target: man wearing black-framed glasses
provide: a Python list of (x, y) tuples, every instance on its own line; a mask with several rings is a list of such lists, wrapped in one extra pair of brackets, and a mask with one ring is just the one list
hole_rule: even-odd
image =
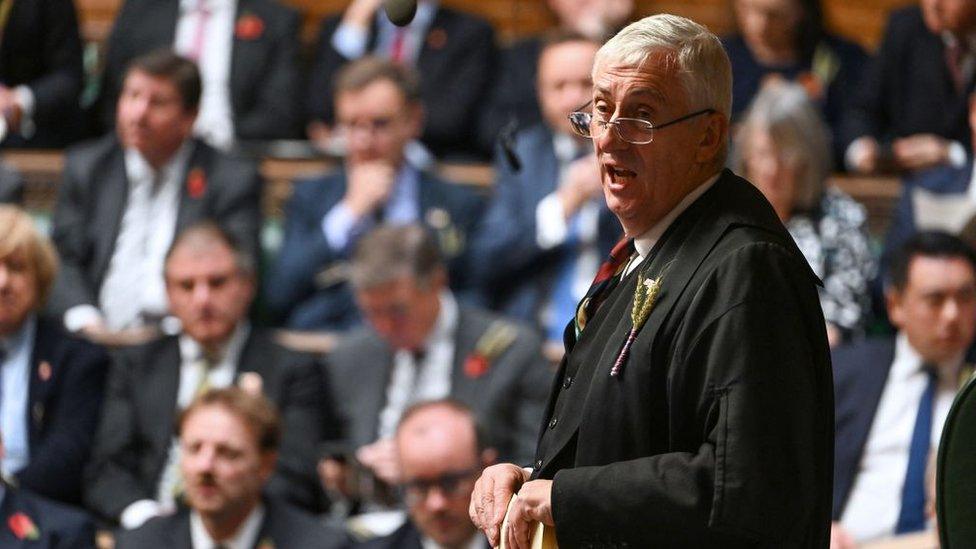
[[(767, 201), (751, 184), (725, 169), (731, 99), (731, 68), (720, 41), (705, 28), (685, 18), (662, 14), (635, 22), (607, 42), (595, 56), (591, 107), (570, 116), (576, 132), (593, 141), (607, 205), (621, 223), (625, 236), (611, 252), (563, 332), (566, 354), (560, 365), (532, 467), (503, 464), (487, 468), (475, 485), (469, 510), (473, 522), (485, 532), (494, 547), (504, 538), (510, 548), (527, 548), (537, 522), (552, 529), (560, 547), (825, 547), (830, 529), (833, 430), (831, 373), (824, 322), (816, 291), (817, 279)], [(509, 528), (500, 527), (507, 513)]]
[(410, 519), (390, 536), (374, 540), (364, 545), (361, 549), (397, 549), (417, 547), (443, 549), (480, 549), (486, 546), (485, 540), (479, 534), (467, 515), (468, 503), (476, 479), (485, 467), (494, 463), (497, 452), (492, 448), (486, 448), (472, 411), (459, 401), (444, 399), (419, 403), (405, 410), (396, 431), (396, 452), (403, 479), (401, 490), (408, 509)]

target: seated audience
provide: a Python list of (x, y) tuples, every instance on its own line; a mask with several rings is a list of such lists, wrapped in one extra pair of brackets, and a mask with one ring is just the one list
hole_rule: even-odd
[(3, 477), (20, 486), (52, 499), (75, 505), (81, 504), (82, 470), (90, 455), (103, 394), (103, 388), (108, 367), (108, 357), (101, 349), (67, 334), (59, 321), (39, 315), (57, 271), (57, 258), (51, 242), (37, 230), (28, 214), (12, 206), (4, 205), (0, 207), (0, 373), (0, 430), (3, 434), (6, 451), (0, 463)]
[(849, 169), (864, 172), (886, 171), (893, 169), (914, 170), (945, 164), (960, 166), (966, 162), (966, 152), (970, 146), (970, 132), (966, 122), (967, 98), (976, 84), (976, 46), (973, 41), (976, 30), (976, 3), (968, 1), (921, 0), (921, 5), (908, 7), (892, 12), (876, 56), (869, 65), (858, 89), (852, 96), (851, 108), (845, 115), (841, 140), (846, 148), (845, 161)]
[[(868, 58), (861, 47), (826, 31), (820, 0), (734, 0), (733, 5), (739, 33), (724, 38), (723, 43), (729, 56), (733, 72), (733, 93), (732, 118), (737, 122), (744, 114), (766, 81), (777, 78), (794, 81), (802, 85), (821, 111), (833, 135), (837, 135), (851, 96), (857, 88)], [(836, 159), (842, 158), (843, 148), (838, 142), (836, 149)]]
[(866, 229), (867, 216), (864, 207), (837, 188), (826, 184), (831, 172), (829, 136), (819, 114), (799, 85), (786, 83), (770, 83), (759, 93), (741, 125), (736, 137), (734, 169), (758, 187), (764, 194), (823, 284), (818, 290), (831, 346), (862, 333), (870, 310), (869, 284), (874, 275), (874, 262)]
[(210, 222), (189, 227), (177, 237), (165, 260), (166, 288), (172, 312), (182, 322), (182, 334), (165, 337), (142, 346), (119, 350), (109, 379), (107, 397), (86, 478), (86, 505), (106, 519), (120, 522), (124, 528), (135, 528), (151, 517), (171, 513), (186, 481), (178, 474), (181, 451), (172, 434), (173, 418), (205, 389), (236, 384), (260, 392), (276, 403), (282, 414), (283, 435), (277, 473), (268, 488), (272, 493), (314, 510), (320, 496), (315, 470), (317, 444), (321, 439), (335, 437), (337, 425), (319, 367), (313, 357), (287, 350), (274, 342), (272, 334), (250, 325), (245, 317), (255, 293), (255, 264), (253, 258), (236, 244), (230, 235)]
[[(481, 122), (482, 139), (489, 149), (493, 147), (495, 138), (503, 128), (514, 120), (515, 126), (520, 129), (535, 125), (543, 121), (543, 113), (540, 108), (536, 86), (537, 82), (537, 63), (545, 40), (544, 36), (531, 36), (515, 42), (500, 52), (499, 62), (488, 103), (482, 111)], [(623, 27), (634, 11), (634, 0), (547, 0), (547, 5), (555, 17), (559, 33), (575, 33), (600, 44)]]
[(118, 122), (115, 133), (68, 150), (53, 219), (53, 237), (64, 265), (52, 293), (51, 311), (63, 316), (67, 328), (101, 341), (116, 332), (154, 325), (167, 314), (163, 275), (163, 258), (177, 230), (203, 218), (213, 218), (225, 225), (252, 254), (258, 248), (260, 178), (254, 163), (226, 155), (191, 137), (191, 130), (198, 111), (201, 85), (198, 71), (192, 62), (162, 49), (135, 60), (128, 71), (118, 105)]
[(284, 502), (265, 497), (261, 494), (274, 472), (283, 429), (287, 429), (271, 402), (262, 396), (236, 387), (205, 391), (179, 415), (177, 429), (181, 451), (179, 465), (185, 484), (187, 505), (174, 514), (156, 518), (137, 529), (118, 533), (116, 549), (148, 549), (184, 547), (190, 549), (232, 548), (335, 549), (346, 546), (347, 540), (342, 532), (325, 526), (313, 516), (291, 507)]
[(976, 327), (976, 258), (972, 249), (957, 239), (944, 233), (922, 232), (907, 240), (889, 267), (886, 294), (888, 313), (898, 332), (894, 338), (867, 340), (835, 349), (832, 358), (834, 372), (836, 423), (832, 547), (845, 548), (870, 540), (925, 529), (925, 482), (926, 462), (937, 447), (942, 427), (961, 381), (970, 375), (973, 368), (965, 363), (967, 349), (973, 344)]
[[(937, 229), (956, 234), (961, 232), (972, 219), (966, 216), (976, 213), (976, 185), (971, 184), (975, 176), (971, 154), (962, 166), (945, 165), (922, 171), (907, 177), (903, 180), (901, 195), (892, 215), (892, 219), (885, 238), (881, 259), (882, 266), (887, 265), (893, 252), (900, 248), (903, 243), (920, 229)], [(955, 201), (960, 213), (956, 215), (947, 215), (943, 212), (917, 211), (916, 202), (924, 202), (927, 196), (940, 202)], [(970, 97), (968, 117), (971, 132), (976, 132), (976, 95)]]
[(605, 206), (598, 163), (592, 151), (592, 143), (574, 134), (568, 118), (569, 113), (587, 103), (592, 96), (591, 68), (599, 43), (577, 34), (567, 32), (551, 35), (541, 51), (537, 85), (545, 122), (522, 131), (516, 137), (514, 150), (522, 166), (515, 171), (501, 152), (495, 162), (495, 195), (475, 245), (476, 270), (492, 307), (520, 320), (539, 325), (544, 330), (547, 347), (562, 353), (564, 328), (574, 315), (578, 303), (586, 293), (601, 261), (623, 234), (619, 222)]
[(170, 48), (199, 65), (202, 80), (202, 96), (197, 117), (193, 126), (195, 134), (216, 148), (227, 150), (238, 141), (296, 138), (301, 134), (301, 88), (299, 31), (301, 21), (299, 13), (276, 0), (124, 0), (118, 13), (107, 42), (104, 75), (101, 85), (102, 123), (110, 129), (115, 121), (114, 106), (124, 87), (129, 65), (134, 59), (160, 48)]
[(409, 513), (409, 520), (389, 536), (372, 540), (361, 545), (361, 549), (403, 549), (412, 547), (488, 549), (487, 539), (472, 524), (468, 514), (471, 493), (475, 482), (483, 469), (494, 463), (496, 454), (493, 448), (486, 448), (473, 413), (468, 407), (454, 400), (446, 399), (419, 403), (405, 410), (395, 434), (396, 460), (402, 472), (401, 486)]
[(418, 0), (416, 15), (407, 27), (395, 27), (386, 16), (379, 0), (353, 0), (343, 12), (322, 22), (308, 89), (307, 104), (310, 120), (309, 137), (320, 139), (329, 133), (327, 127), (343, 123), (333, 99), (341, 92), (333, 87), (339, 73), (347, 64), (368, 55), (381, 57), (416, 70), (420, 77), (419, 99), (427, 109), (422, 134), (417, 136), (430, 151), (439, 158), (483, 156), (476, 143), (477, 114), (482, 107), (495, 63), (494, 31), (488, 22), (478, 17), (445, 6), (438, 0)]
[(24, 190), (24, 182), (20, 173), (8, 164), (0, 161), (0, 203), (20, 204), (23, 202)]
[(298, 329), (345, 329), (359, 323), (359, 315), (346, 283), (346, 262), (359, 237), (379, 222), (398, 224), (421, 222), (435, 231), (443, 254), (449, 259), (453, 288), (468, 287), (469, 255), (466, 249), (481, 216), (484, 201), (473, 191), (442, 180), (415, 167), (405, 156), (405, 146), (420, 133), (424, 118), (416, 75), (408, 68), (376, 58), (367, 58), (348, 65), (338, 77), (336, 100), (337, 126), (349, 145), (343, 167), (335, 173), (297, 182), (285, 212), (285, 234), (279, 255), (265, 287), (266, 304), (288, 327)]
[[(486, 431), (486, 442), (496, 448), (503, 459), (527, 464), (532, 458), (553, 373), (540, 354), (540, 340), (530, 330), (482, 310), (459, 304), (447, 287), (447, 276), (434, 236), (422, 227), (414, 225), (406, 227), (380, 227), (365, 237), (358, 247), (352, 269), (352, 280), (360, 306), (369, 326), (348, 335), (326, 359), (326, 372), (335, 391), (335, 399), (346, 422), (346, 439), (358, 462), (391, 486), (402, 480), (392, 436), (404, 410), (417, 401), (451, 397), (470, 406)], [(331, 479), (343, 477), (334, 459), (322, 465), (328, 485), (337, 485)]]
[(79, 102), (83, 81), (82, 48), (74, 2), (69, 0), (17, 1), (8, 0), (0, 15), (0, 92), (0, 145), (4, 148), (18, 147), (29, 148), (58, 148), (63, 147), (81, 136), (82, 124)]
[[(87, 515), (81, 511), (58, 502), (47, 499), (34, 493), (27, 489), (0, 482), (0, 519), (3, 525), (0, 529), (0, 546), (9, 548), (40, 549), (95, 549), (95, 525)], [(5, 459), (4, 444), (0, 439), (0, 460)]]

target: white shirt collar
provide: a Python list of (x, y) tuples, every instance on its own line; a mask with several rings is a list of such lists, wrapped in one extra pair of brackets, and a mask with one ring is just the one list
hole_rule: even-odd
[[(902, 379), (911, 377), (916, 374), (922, 369), (924, 361), (918, 352), (913, 348), (904, 332), (899, 331), (896, 337), (895, 348), (895, 355), (889, 376), (893, 379)], [(957, 356), (948, 361), (936, 365), (939, 381), (939, 386), (946, 387), (958, 388), (960, 369), (964, 361), (965, 350)]]
[[(251, 549), (256, 543), (265, 514), (265, 510), (262, 504), (258, 503), (232, 537), (219, 543), (226, 549)], [(210, 536), (203, 523), (202, 519), (196, 511), (190, 511), (190, 532), (193, 549), (213, 549), (218, 545)]]
[[(206, 0), (206, 6), (210, 12), (220, 9), (236, 9), (236, 0)], [(180, 0), (179, 5), (181, 12), (185, 13), (197, 10), (203, 0)]]
[[(152, 181), (158, 173), (137, 149), (131, 148), (125, 148), (124, 161), (126, 172), (130, 187), (144, 181)], [(192, 140), (186, 140), (177, 150), (166, 164), (159, 169), (160, 180), (166, 182), (174, 179), (182, 171), (189, 159), (192, 147)]]
[(439, 295), (440, 309), (435, 325), (425, 341), (425, 348), (429, 349), (438, 342), (445, 341), (453, 341), (455, 331), (456, 331), (458, 315), (458, 306), (456, 301), (451, 292), (447, 290), (442, 290)]
[[(220, 363), (230, 362), (236, 365), (250, 331), (250, 327), (248, 321), (240, 321), (225, 344), (221, 348), (219, 353)], [(179, 337), (179, 346), (181, 355), (181, 359), (185, 362), (192, 362), (198, 360), (203, 357), (203, 350), (200, 344), (186, 333), (182, 333)]]
[(628, 268), (628, 273), (646, 257), (673, 221), (695, 201), (714, 185), (722, 173), (718, 173), (708, 179), (690, 192), (666, 215), (657, 223), (644, 233), (635, 238), (634, 245), (639, 257), (638, 261), (633, 261)]

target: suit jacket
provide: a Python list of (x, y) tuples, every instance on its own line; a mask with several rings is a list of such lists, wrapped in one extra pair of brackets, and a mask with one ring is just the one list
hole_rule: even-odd
[[(346, 174), (341, 170), (335, 173), (297, 182), (286, 208), (284, 241), (264, 288), (264, 295), (268, 308), (289, 327), (299, 329), (346, 329), (359, 323), (359, 314), (351, 292), (347, 286), (344, 271), (348, 257), (348, 251), (333, 248), (328, 242), (322, 229), (322, 220), (331, 209), (341, 201), (346, 191)], [(419, 221), (435, 232), (448, 265), (452, 289), (463, 290), (471, 286), (470, 274), (472, 258), (467, 243), (475, 235), (483, 210), (483, 199), (473, 191), (460, 185), (446, 182), (430, 174), (421, 173), (419, 180)]]
[[(673, 222), (644, 262), (614, 288), (575, 342), (571, 325), (567, 330), (567, 353), (554, 382), (534, 466), (533, 477), (552, 479), (552, 509), (559, 546), (632, 547), (823, 547), (829, 543), (833, 439), (831, 371), (824, 322), (817, 297), (816, 277), (765, 199), (751, 184), (726, 170), (715, 184)], [(659, 279), (662, 288), (617, 377), (609, 375), (632, 328), (631, 315), (635, 286), (645, 276)]]
[[(129, 185), (124, 164), (124, 151), (114, 134), (70, 149), (67, 154), (63, 176), (53, 217), (53, 239), (61, 258), (61, 268), (48, 305), (52, 312), (60, 315), (72, 307), (81, 304), (98, 304), (98, 295), (114, 250), (127, 199)], [(184, 184), (181, 192), (176, 225), (177, 231), (200, 220), (211, 219), (223, 225), (251, 253), (257, 253), (261, 214), (260, 209), (261, 180), (256, 166), (250, 161), (226, 155), (195, 139), (186, 172), (199, 168), (205, 175), (205, 188), (201, 196), (193, 196)]]
[(89, 458), (102, 401), (105, 380), (109, 367), (108, 356), (102, 349), (86, 341), (72, 337), (61, 327), (61, 323), (54, 319), (38, 318), (29, 365), (27, 416), (30, 460), (26, 467), (14, 473), (19, 485), (46, 497), (76, 506), (81, 504), (82, 471)]
[[(107, 519), (116, 520), (129, 504), (142, 499), (155, 499), (158, 483), (166, 463), (178, 412), (176, 408), (181, 360), (177, 336), (169, 336), (142, 346), (119, 350), (109, 378), (106, 401), (97, 433), (91, 462), (85, 473), (87, 507)], [(317, 477), (315, 471), (317, 444), (323, 437), (334, 438), (338, 427), (319, 367), (312, 356), (288, 350), (275, 343), (270, 333), (252, 328), (240, 356), (236, 376), (253, 371), (262, 377), (264, 394), (276, 404), (281, 413), (283, 435), (279, 450), (278, 469), (268, 488), (270, 492), (305, 507), (316, 508), (319, 498)]]
[(24, 181), (20, 174), (12, 167), (7, 164), (0, 162), (0, 203), (7, 203), (19, 205), (23, 203), (24, 187)]
[[(531, 458), (544, 404), (546, 391), (552, 376), (551, 370), (540, 354), (540, 340), (530, 329), (517, 327), (488, 312), (460, 305), (455, 337), (450, 396), (468, 404), (485, 427), (489, 443), (497, 449), (502, 458), (527, 463)], [(393, 367), (393, 351), (371, 328), (364, 328), (348, 335), (326, 359), (326, 374), (335, 390), (335, 399), (346, 423), (346, 439), (354, 449), (377, 440), (380, 413), (386, 404), (386, 393)], [(480, 376), (465, 371), (465, 361), (477, 347), (480, 339), (494, 324), (500, 322), (519, 329), (518, 337), (498, 356), (491, 360), (489, 370)]]
[[(423, 549), (422, 536), (420, 532), (409, 518), (402, 526), (389, 535), (369, 540), (355, 545), (356, 549)], [(476, 534), (482, 542), (480, 545), (483, 549), (490, 549), (486, 539), (479, 531)]]
[[(270, 543), (269, 547), (276, 547), (284, 549), (338, 549), (348, 546), (348, 539), (342, 532), (326, 525), (310, 515), (281, 502), (265, 499), (265, 515), (254, 548), (264, 549), (266, 543)], [(121, 549), (193, 549), (190, 531), (190, 510), (182, 507), (175, 515), (151, 519), (142, 526), (133, 530), (121, 530), (116, 533), (116, 548)]]
[(832, 353), (835, 399), (835, 425), (834, 470), (832, 520), (840, 520), (854, 484), (870, 431), (895, 355), (895, 343), (892, 337), (866, 340), (834, 349)]
[[(495, 63), (494, 31), (489, 23), (481, 18), (439, 5), (415, 65), (421, 77), (421, 98), (425, 109), (425, 124), (422, 141), (437, 156), (467, 156), (487, 153), (490, 149), (479, 151), (476, 143), (477, 113), (486, 93)], [(310, 118), (332, 123), (334, 119), (334, 102), (333, 85), (338, 72), (349, 61), (332, 46), (332, 38), (341, 21), (341, 14), (325, 20), (322, 24), (310, 79), (307, 103)], [(378, 30), (374, 20), (367, 41), (367, 52), (372, 52), (376, 45)]]
[(33, 118), (35, 133), (29, 138), (24, 138), (14, 127), (2, 143), (4, 147), (59, 148), (80, 137), (81, 124), (79, 98), (83, 80), (82, 51), (74, 3), (70, 0), (13, 1), (0, 43), (0, 83), (10, 89), (23, 84), (30, 88), (35, 100)]
[(518, 129), (529, 128), (543, 122), (536, 87), (538, 60), (542, 47), (542, 37), (534, 36), (517, 41), (499, 52), (499, 61), (487, 103), (481, 110), (479, 127), (481, 146), (486, 150), (492, 150), (497, 137), (505, 126), (514, 120)]
[[(0, 546), (11, 549), (95, 549), (95, 525), (87, 514), (62, 504), (48, 500), (27, 490), (13, 488), (6, 485), (0, 509), (0, 519), (3, 523), (0, 527)], [(11, 528), (10, 518), (18, 514), (24, 514), (38, 530), (39, 538), (34, 540), (24, 539)]]
[[(238, 0), (231, 53), (229, 87), (235, 134), (241, 140), (287, 139), (299, 137), (301, 123), (299, 41), (300, 16), (296, 11), (274, 0)], [(179, 0), (126, 0), (119, 11), (107, 43), (106, 62), (100, 101), (103, 121), (106, 128), (113, 127), (117, 99), (123, 83), (127, 66), (134, 58), (159, 48), (173, 47), (179, 12)], [(237, 27), (244, 17), (257, 17), (262, 24), (255, 37), (239, 32)]]
[(881, 44), (875, 58), (868, 66), (843, 122), (842, 141), (845, 147), (859, 136), (873, 136), (881, 142), (889, 142), (895, 138), (922, 133), (930, 133), (961, 142), (969, 150), (971, 134), (968, 124), (968, 95), (974, 88), (976, 78), (970, 77), (961, 93), (954, 89), (945, 59), (945, 48), (941, 37), (930, 32), (925, 26), (918, 5), (892, 12)]
[[(475, 269), (479, 284), (490, 301), (492, 308), (526, 322), (537, 323), (539, 309), (548, 296), (563, 259), (574, 251), (564, 245), (543, 251), (537, 244), (536, 208), (541, 200), (557, 189), (559, 176), (559, 163), (554, 150), (552, 131), (542, 125), (537, 125), (518, 134), (514, 149), (522, 165), (520, 171), (514, 172), (500, 152), (497, 156), (495, 166), (496, 179), (494, 197), (474, 246)], [(597, 241), (601, 259), (607, 255), (612, 247), (622, 237), (622, 230), (616, 217), (604, 206), (600, 212)]]

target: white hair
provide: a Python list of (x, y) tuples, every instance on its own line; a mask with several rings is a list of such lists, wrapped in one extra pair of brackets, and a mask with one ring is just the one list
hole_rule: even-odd
[(628, 25), (606, 43), (597, 53), (593, 71), (594, 75), (606, 65), (621, 65), (631, 67), (641, 67), (655, 53), (664, 52), (674, 62), (692, 109), (710, 108), (728, 117), (731, 112), (731, 99), (732, 73), (729, 59), (719, 39), (703, 26), (683, 17), (667, 14), (661, 14), (644, 18)]

